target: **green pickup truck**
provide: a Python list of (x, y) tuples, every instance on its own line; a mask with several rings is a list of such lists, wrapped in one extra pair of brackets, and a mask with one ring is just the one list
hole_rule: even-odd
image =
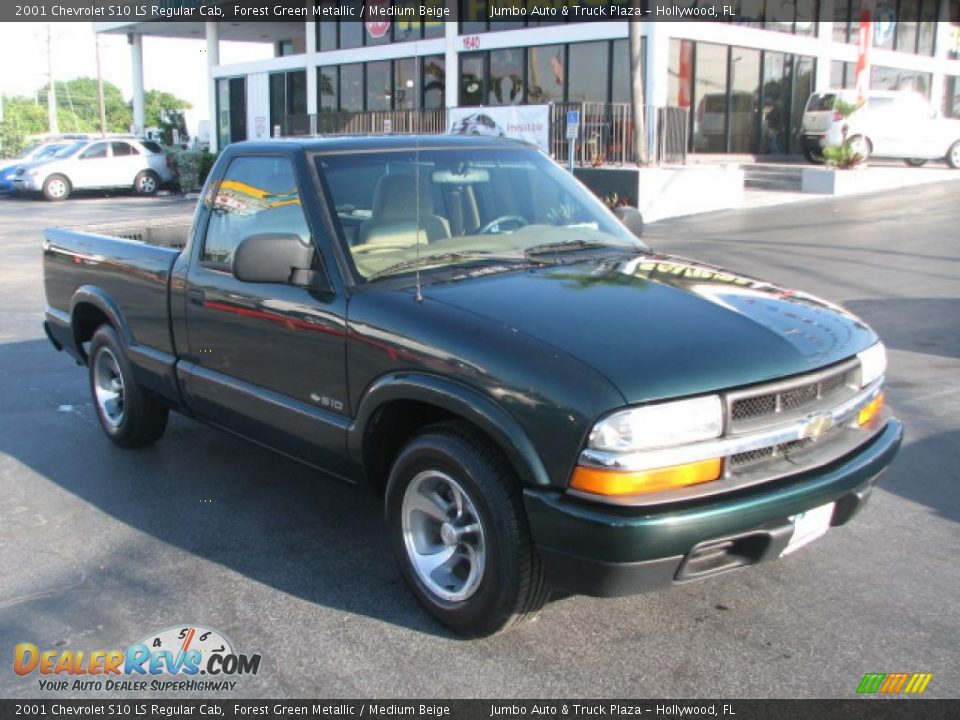
[(703, 578), (788, 554), (856, 515), (899, 448), (903, 428), (884, 405), (885, 350), (869, 326), (830, 302), (701, 263), (655, 253), (639, 239), (636, 211), (616, 216), (559, 166), (533, 147), (503, 139), (434, 136), (305, 139), (231, 145), (214, 166), (192, 218), (47, 231), (43, 247), (46, 296), (45, 330), (53, 345), (87, 366), (94, 405), (105, 434), (122, 448), (142, 447), (161, 439), (171, 409), (252, 440), (350, 482), (366, 483), (384, 498), (385, 522), (403, 575), (422, 604), (443, 623), (464, 635), (488, 635), (533, 615), (553, 590), (604, 596), (621, 595)]

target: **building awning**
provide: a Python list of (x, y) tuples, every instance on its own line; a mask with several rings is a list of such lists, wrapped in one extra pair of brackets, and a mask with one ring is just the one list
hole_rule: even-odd
[[(124, 35), (132, 33), (146, 36), (195, 39), (205, 39), (205, 22), (157, 21), (150, 22), (93, 22), (92, 26), (95, 33)], [(291, 24), (286, 22), (217, 22), (220, 41), (255, 42), (276, 42), (291, 38)]]

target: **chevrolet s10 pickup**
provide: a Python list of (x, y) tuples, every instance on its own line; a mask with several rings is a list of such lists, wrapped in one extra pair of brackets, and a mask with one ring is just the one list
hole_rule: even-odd
[(903, 428), (884, 405), (885, 349), (869, 326), (833, 303), (716, 267), (654, 252), (639, 239), (636, 212), (616, 216), (548, 156), (527, 145), (494, 137), (382, 137), (281, 140), (230, 145), (212, 170), (192, 218), (47, 231), (43, 246), (47, 337), (89, 369), (89, 387), (103, 431), (118, 446), (136, 449), (161, 439), (171, 409), (246, 438), (348, 481), (367, 484), (383, 497), (388, 533), (403, 576), (424, 606), (446, 626), (473, 637), (498, 632), (536, 613), (552, 589), (601, 596), (621, 595), (704, 578), (789, 554), (856, 515), (899, 448)]

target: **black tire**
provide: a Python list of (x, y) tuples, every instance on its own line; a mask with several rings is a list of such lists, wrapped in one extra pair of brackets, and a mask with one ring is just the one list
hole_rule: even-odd
[(960, 141), (956, 141), (949, 149), (946, 156), (946, 161), (949, 166), (954, 169), (960, 169)]
[(847, 140), (848, 145), (852, 148), (861, 143), (864, 149), (861, 162), (865, 162), (872, 156), (872, 144), (868, 137), (860, 135), (854, 135)]
[[(144, 391), (136, 382), (131, 365), (125, 355), (115, 330), (109, 325), (103, 324), (96, 330), (90, 344), (89, 363), (89, 384), (94, 407), (102, 428), (109, 439), (119, 446), (127, 448), (137, 448), (151, 445), (162, 436), (166, 428), (169, 413), (168, 409)], [(108, 388), (110, 376), (115, 374), (119, 379), (119, 403), (103, 399), (116, 387)]]
[(45, 199), (49, 201), (61, 201), (67, 199), (70, 195), (72, 191), (72, 186), (69, 180), (66, 176), (58, 174), (54, 174), (45, 179), (42, 189), (42, 194)]
[[(385, 505), (391, 543), (406, 582), (426, 609), (445, 626), (463, 635), (475, 637), (487, 636), (507, 629), (533, 617), (548, 599), (549, 593), (541, 563), (531, 540), (516, 474), (493, 445), (465, 424), (449, 423), (428, 428), (407, 444), (395, 461), (388, 480)], [(480, 526), (484, 559), (475, 590), (465, 599), (451, 602), (434, 592), (419, 575), (408, 549), (404, 528), (404, 502), (407, 490), (433, 472), (454, 480), (478, 516), (465, 521)], [(439, 521), (433, 521), (441, 538)]]
[(904, 163), (910, 167), (921, 167), (927, 163), (927, 159), (913, 158), (905, 158)]
[(807, 161), (813, 164), (824, 164), (825, 159), (822, 153), (817, 151), (809, 150), (803, 150), (803, 155)]
[(159, 189), (161, 181), (159, 176), (154, 170), (146, 170), (140, 172), (136, 177), (134, 183), (134, 192), (139, 195), (148, 196), (155, 195)]

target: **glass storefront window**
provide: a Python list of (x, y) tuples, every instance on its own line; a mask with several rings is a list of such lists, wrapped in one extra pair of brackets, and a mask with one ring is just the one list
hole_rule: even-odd
[(920, 0), (900, 0), (899, 9), (899, 19), (896, 30), (897, 37), (896, 46), (898, 50), (912, 53), (916, 51), (918, 19), (920, 7)]
[(956, 76), (946, 76), (944, 82), (944, 98), (942, 110), (944, 116), (951, 118), (960, 118), (960, 77)]
[(486, 0), (460, 0), (460, 5), (461, 33), (466, 35), (485, 32), (488, 26), (487, 19)]
[(533, 47), (528, 48), (528, 102), (532, 104), (554, 102), (562, 102), (564, 98), (565, 68), (564, 45), (550, 45)]
[(696, 109), (694, 114), (693, 147), (695, 152), (721, 153), (726, 151), (727, 79), (727, 47), (708, 43), (697, 43), (695, 53), (695, 68), (694, 101)]
[(932, 74), (916, 71), (880, 66), (873, 66), (871, 72), (870, 88), (878, 90), (891, 90), (914, 91), (922, 94), (929, 99), (931, 86)]
[(896, 0), (878, 0), (873, 16), (873, 47), (880, 49), (893, 49), (896, 32), (897, 4)]
[[(732, 51), (730, 109), (729, 125), (730, 141), (729, 151), (733, 153), (750, 153), (754, 143), (754, 130), (759, 104), (760, 51), (736, 47)], [(767, 108), (764, 108), (764, 120), (767, 116)]]
[(484, 104), (484, 100), (486, 81), (486, 72), (485, 67), (486, 53), (472, 53), (460, 55), (460, 91), (459, 104), (465, 106), (476, 106)]
[(429, 56), (422, 58), (422, 78), (421, 85), (423, 89), (423, 107), (427, 109), (443, 108), (445, 104), (445, 56)]
[(332, 67), (320, 67), (317, 72), (318, 84), (318, 93), (320, 112), (336, 112), (339, 108), (339, 87), (338, 68), (334, 66)]
[(417, 80), (416, 67), (417, 63), (415, 58), (403, 58), (394, 61), (394, 109), (415, 109), (418, 105), (419, 88), (416, 81)]
[(356, 112), (362, 111), (364, 107), (363, 63), (354, 63), (340, 66), (340, 106), (342, 110)]
[(918, 29), (918, 36), (917, 51), (919, 55), (930, 56), (934, 54), (937, 23), (938, 0), (922, 0), (921, 5), (920, 23)]
[(246, 124), (246, 77), (222, 78), (217, 80), (217, 123), (218, 145), (221, 149), (233, 142), (239, 142), (247, 139)]
[(371, 111), (387, 110), (391, 109), (392, 98), (391, 65), (390, 60), (366, 63), (366, 110)]
[[(365, 32), (364, 24), (360, 22), (349, 21), (339, 23), (339, 45), (340, 49), (359, 47), (363, 46), (363, 35)], [(342, 0), (343, 6), (351, 6), (354, 10), (352, 16), (359, 17), (364, 0)]]
[(609, 45), (606, 41), (570, 44), (568, 52), (569, 61), (568, 80), (568, 98), (570, 102), (607, 102), (607, 79), (609, 75)]
[(769, 154), (784, 154), (787, 149), (788, 110), (790, 99), (790, 56), (769, 51), (764, 53), (763, 84), (763, 103), (761, 119), (761, 152)]
[(511, 48), (491, 51), (489, 55), (490, 74), (488, 98), (487, 105), (502, 105), (521, 104), (524, 99), (523, 79), (524, 75), (524, 48)]
[[(631, 103), (632, 86), (630, 68), (630, 52), (628, 40), (615, 40), (612, 44), (611, 100), (615, 103)], [(641, 52), (645, 67), (645, 44), (646, 38), (642, 38)]]
[(801, 151), (796, 132), (801, 128), (803, 115), (807, 102), (814, 91), (816, 70), (816, 58), (805, 56), (796, 56), (794, 60), (793, 81), (793, 94), (791, 118), (792, 122), (792, 131), (789, 136), (790, 152), (796, 154)]
[(854, 9), (850, 0), (834, 0), (833, 11), (833, 37), (834, 41), (845, 43), (856, 41), (855, 30), (857, 18), (853, 15)]

